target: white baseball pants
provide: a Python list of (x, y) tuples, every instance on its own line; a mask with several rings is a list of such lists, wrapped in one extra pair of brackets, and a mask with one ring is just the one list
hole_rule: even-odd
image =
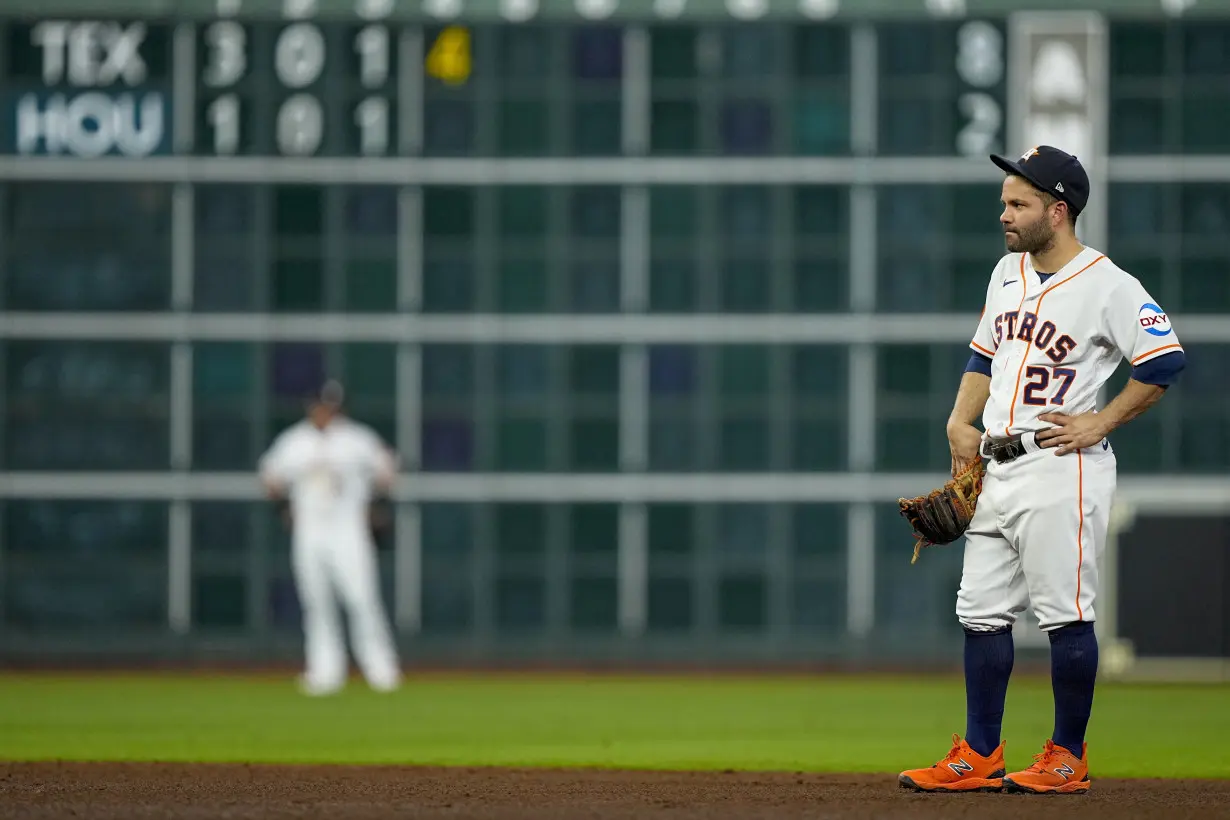
[(1031, 434), (1025, 434), (1025, 454), (1008, 463), (989, 462), (975, 516), (966, 535), (963, 569), (955, 614), (965, 628), (986, 631), (1012, 627), (1018, 615), (1031, 605), (1042, 629), (1048, 631), (1076, 621), (1094, 622), (1099, 581), (1098, 564), (1105, 546), (1116, 483), (1116, 457), (1108, 445), (1099, 444), (1058, 457), (1053, 449), (1039, 449)]
[(326, 528), (315, 528), (310, 532), (296, 533), (292, 549), (292, 565), (303, 617), (306, 667), (303, 682), (309, 692), (326, 694), (344, 686), (349, 667), (345, 639), (339, 619), (338, 604), (345, 608), (349, 624), (351, 647), (360, 670), (371, 687), (383, 691), (395, 689), (401, 678), (399, 663), (380, 590), (375, 548), (368, 533)]

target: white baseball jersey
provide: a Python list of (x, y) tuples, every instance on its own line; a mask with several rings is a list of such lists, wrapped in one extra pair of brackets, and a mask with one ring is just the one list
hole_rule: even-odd
[(1024, 455), (1005, 463), (990, 461), (976, 513), (968, 530), (956, 613), (967, 629), (990, 630), (1011, 627), (1026, 606), (1031, 606), (1043, 630), (1051, 630), (1076, 621), (1094, 622), (1100, 581), (1097, 562), (1105, 545), (1117, 478), (1116, 456), (1107, 440), (1063, 456), (1039, 445), (1032, 434), (1051, 426), (1037, 418), (1048, 411), (1075, 415), (1096, 409), (1097, 394), (1125, 357), (1133, 366), (1182, 348), (1164, 311), (1140, 283), (1096, 250), (1086, 249), (1044, 282), (1033, 271), (1029, 254), (1008, 254), (999, 261), (989, 282), (984, 310), (970, 348), (992, 358), (990, 395), (982, 417), (987, 437), (1023, 434)]
[(368, 508), (372, 494), (372, 483), (378, 476), (391, 476), (396, 469), (395, 458), (370, 427), (344, 417), (333, 419), (322, 431), (305, 419), (282, 432), (260, 460), (259, 469), (262, 476), (287, 485), (296, 534), (320, 527), (356, 527), (366, 531)]
[(993, 359), (990, 395), (983, 414), (984, 429), (993, 437), (1038, 431), (1050, 426), (1036, 418), (1047, 411), (1075, 415), (1094, 410), (1099, 389), (1113, 374), (1124, 357), (1134, 366), (1182, 348), (1164, 310), (1136, 278), (1119, 268), (1103, 254), (1088, 247), (1043, 283), (1033, 269), (1029, 254), (1008, 254), (999, 261), (988, 285), (984, 311), (969, 347)]

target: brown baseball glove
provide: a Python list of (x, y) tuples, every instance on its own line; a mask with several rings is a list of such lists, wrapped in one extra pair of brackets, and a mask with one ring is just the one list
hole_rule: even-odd
[(899, 498), (900, 513), (907, 519), (915, 535), (915, 546), (911, 564), (916, 562), (922, 549), (932, 546), (951, 543), (965, 533), (974, 517), (978, 497), (982, 490), (985, 468), (981, 458), (975, 458), (940, 488), (934, 490), (928, 494), (910, 499)]

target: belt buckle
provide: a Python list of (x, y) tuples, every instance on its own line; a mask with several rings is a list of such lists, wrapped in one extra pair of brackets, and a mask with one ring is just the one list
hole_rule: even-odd
[(1002, 446), (993, 449), (994, 458), (999, 463), (1008, 463), (1020, 457), (1025, 454), (1025, 449), (1023, 441), (1019, 439), (1006, 441)]

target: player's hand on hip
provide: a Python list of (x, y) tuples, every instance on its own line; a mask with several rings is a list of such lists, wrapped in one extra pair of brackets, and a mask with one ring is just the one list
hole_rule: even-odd
[(1038, 415), (1040, 420), (1057, 426), (1036, 433), (1035, 440), (1041, 448), (1056, 448), (1056, 455), (1062, 455), (1097, 444), (1105, 437), (1107, 430), (1098, 415), (1092, 412), (1071, 416), (1054, 412)]
[(979, 457), (982, 434), (974, 425), (960, 423), (950, 423), (947, 428), (947, 432), (952, 460), (952, 472), (954, 476), (964, 467)]

